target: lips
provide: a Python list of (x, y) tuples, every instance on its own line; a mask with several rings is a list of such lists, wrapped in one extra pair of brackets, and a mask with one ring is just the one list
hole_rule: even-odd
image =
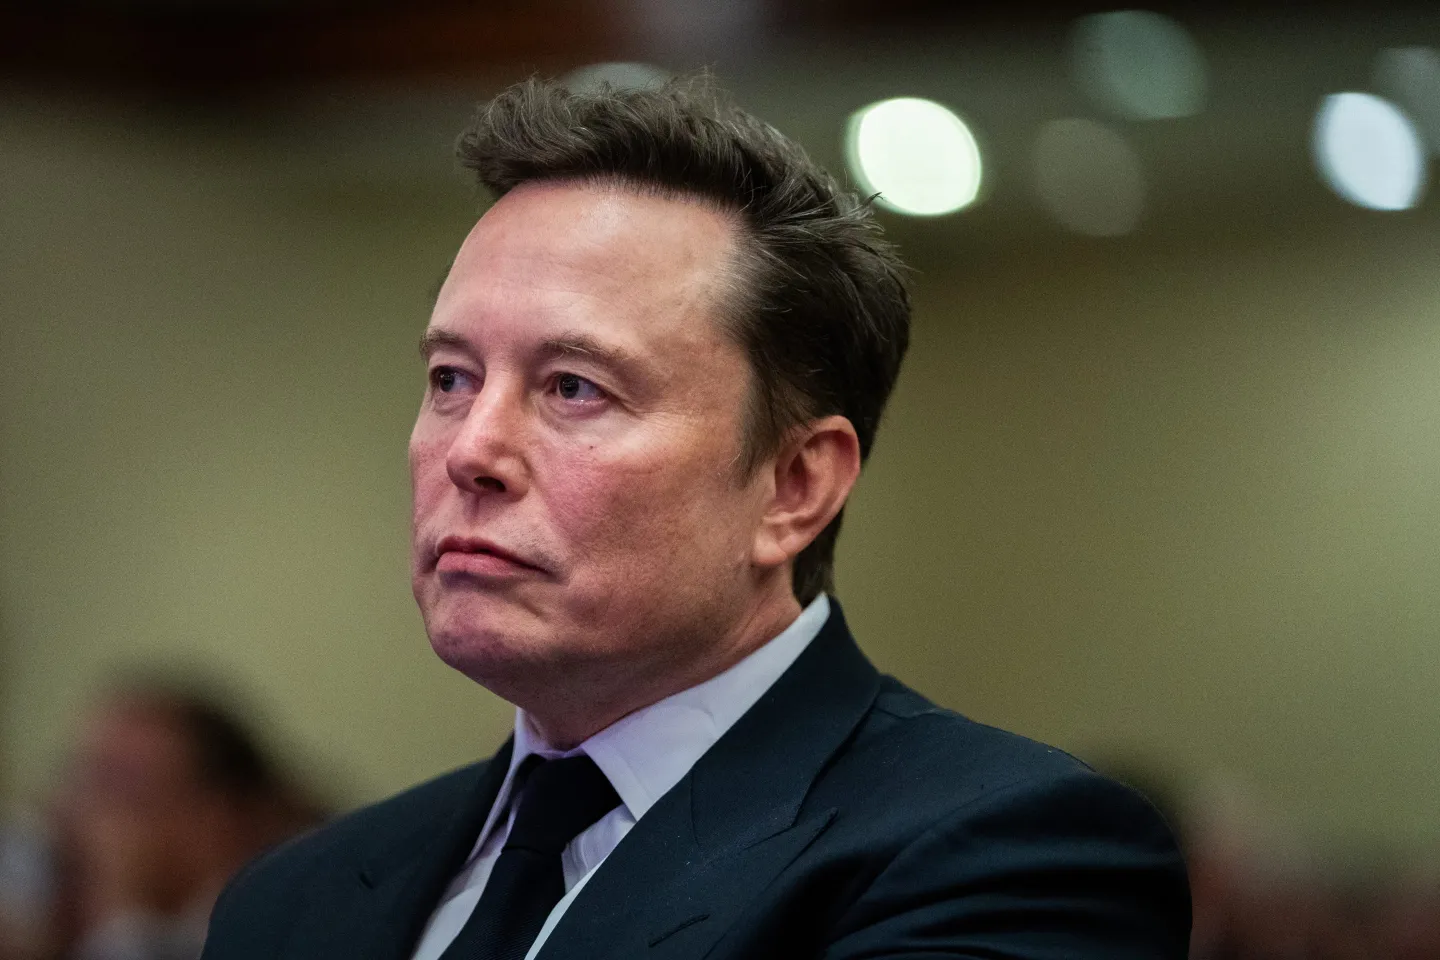
[(435, 551), (437, 572), (463, 574), (483, 577), (510, 576), (527, 572), (544, 572), (543, 568), (488, 540), (454, 536), (447, 536), (440, 540)]

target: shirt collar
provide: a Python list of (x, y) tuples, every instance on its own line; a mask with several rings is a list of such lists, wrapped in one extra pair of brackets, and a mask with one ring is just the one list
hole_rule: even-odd
[(822, 593), (780, 634), (719, 675), (629, 714), (567, 752), (551, 748), (534, 728), (523, 709), (516, 709), (514, 744), (509, 771), (482, 836), (490, 831), (499, 811), (506, 807), (517, 768), (532, 752), (551, 759), (583, 753), (591, 757), (611, 783), (633, 818), (638, 821), (662, 796), (677, 784), (697, 761), (777, 681), (817, 635), (831, 613), (828, 598)]

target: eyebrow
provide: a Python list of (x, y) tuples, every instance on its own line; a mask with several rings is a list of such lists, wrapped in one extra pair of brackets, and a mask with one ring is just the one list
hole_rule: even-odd
[(445, 330), (427, 329), (419, 341), (419, 351), (422, 358), (427, 360), (437, 351), (443, 348), (449, 348), (468, 352), (468, 343), (462, 336)]
[(571, 357), (579, 357), (617, 368), (621, 371), (633, 370), (639, 366), (639, 359), (624, 349), (604, 343), (585, 333), (572, 333), (546, 339), (540, 346), (540, 354), (547, 359)]
[[(577, 332), (548, 338), (539, 345), (538, 354), (543, 360), (572, 357), (584, 359), (614, 368), (618, 372), (638, 377), (642, 372), (643, 364), (637, 356), (619, 347), (603, 343), (589, 334)], [(442, 329), (427, 329), (420, 340), (419, 349), (422, 358), (428, 359), (440, 349), (452, 349), (462, 352), (470, 353), (470, 345), (466, 338), (456, 333)]]

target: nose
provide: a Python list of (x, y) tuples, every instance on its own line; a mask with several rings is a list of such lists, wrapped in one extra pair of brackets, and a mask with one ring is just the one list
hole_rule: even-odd
[(528, 486), (528, 472), (524, 450), (525, 421), (519, 394), (491, 378), (476, 397), (446, 454), (446, 469), (451, 482), (463, 491), (479, 495), (505, 494), (511, 497), (522, 496)]

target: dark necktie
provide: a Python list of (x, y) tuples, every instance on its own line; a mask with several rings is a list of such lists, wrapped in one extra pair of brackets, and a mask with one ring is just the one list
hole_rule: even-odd
[(583, 755), (547, 761), (533, 754), (522, 763), (516, 782), (524, 786), (513, 825), (473, 913), (451, 945), (444, 952), (440, 960), (522, 960), (553, 908), (566, 893), (560, 855), (573, 838), (619, 804), (620, 800), (606, 777), (588, 756)]

